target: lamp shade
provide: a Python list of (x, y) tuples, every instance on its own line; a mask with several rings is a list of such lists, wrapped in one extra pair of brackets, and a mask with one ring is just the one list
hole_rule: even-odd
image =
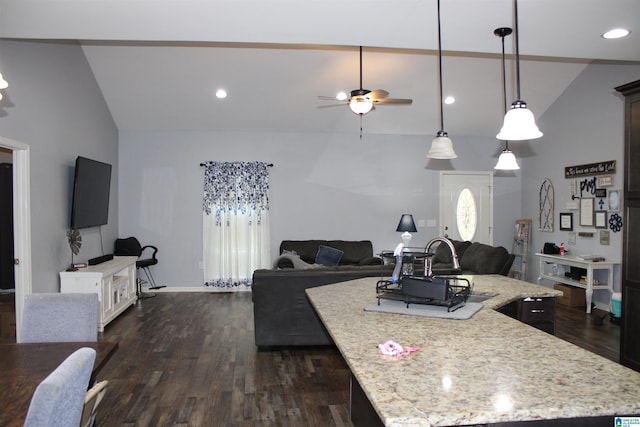
[(412, 215), (410, 214), (403, 214), (397, 227), (396, 231), (399, 232), (417, 232), (417, 229)]
[(499, 170), (519, 170), (520, 168), (518, 164), (515, 156), (513, 152), (508, 149), (502, 150), (502, 152), (494, 169)]
[(526, 102), (518, 100), (513, 103), (510, 110), (505, 114), (503, 125), (496, 137), (501, 140), (528, 140), (540, 138), (544, 135), (537, 127), (533, 113), (527, 107)]
[(370, 98), (366, 96), (352, 96), (349, 102), (349, 106), (352, 111), (356, 114), (365, 114), (372, 110), (373, 104)]
[(427, 158), (440, 159), (452, 159), (458, 157), (453, 148), (453, 143), (446, 132), (439, 131), (436, 137), (432, 140), (432, 144), (430, 149), (427, 154)]

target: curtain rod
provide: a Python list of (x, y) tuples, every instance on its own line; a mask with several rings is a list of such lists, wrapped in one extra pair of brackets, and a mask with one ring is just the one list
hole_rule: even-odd
[[(270, 163), (266, 165), (269, 167), (273, 167), (275, 165), (271, 163)], [(205, 166), (205, 163), (200, 163), (201, 168), (202, 167)]]

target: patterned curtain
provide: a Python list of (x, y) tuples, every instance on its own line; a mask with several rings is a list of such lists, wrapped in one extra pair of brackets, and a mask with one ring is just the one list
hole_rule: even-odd
[(261, 162), (205, 162), (205, 168), (203, 210), (203, 263), (205, 286), (215, 287), (228, 291), (250, 290), (253, 271), (262, 268), (270, 268), (270, 261), (268, 183), (268, 164)]

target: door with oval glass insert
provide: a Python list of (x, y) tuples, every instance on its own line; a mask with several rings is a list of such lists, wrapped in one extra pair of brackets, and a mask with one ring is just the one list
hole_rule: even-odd
[(493, 245), (492, 223), (492, 183), (493, 175), (489, 172), (454, 172), (442, 171), (440, 178), (440, 235), (446, 235), (453, 240), (468, 240)]

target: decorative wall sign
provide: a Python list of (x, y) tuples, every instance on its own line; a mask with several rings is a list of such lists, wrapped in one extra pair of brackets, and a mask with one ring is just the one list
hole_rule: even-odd
[(595, 191), (595, 196), (599, 198), (603, 198), (607, 196), (607, 190), (604, 188), (596, 188)]
[(603, 245), (609, 245), (610, 239), (610, 232), (608, 231), (600, 231), (600, 244)]
[(580, 201), (580, 226), (594, 226), (594, 198), (582, 198)]
[(592, 178), (584, 179), (580, 182), (580, 197), (583, 197), (585, 193), (591, 195), (595, 195), (596, 191), (596, 188), (597, 178), (595, 177)]
[(579, 232), (578, 235), (580, 237), (589, 237), (589, 238), (593, 237), (594, 233), (592, 232)]
[(609, 227), (612, 231), (617, 232), (621, 231), (621, 229), (623, 225), (622, 217), (617, 213), (613, 213), (609, 218)]
[(607, 227), (607, 211), (601, 210), (597, 210), (594, 212), (595, 228), (606, 229)]
[(569, 244), (571, 244), (575, 245), (576, 243), (576, 233), (574, 232), (569, 232), (568, 234), (568, 238), (567, 240)]
[(599, 176), (598, 179), (598, 186), (601, 187), (608, 187), (613, 186), (613, 176), (609, 176), (611, 175), (607, 176)]
[(580, 165), (575, 166), (565, 167), (565, 178), (571, 178), (580, 176), (591, 175), (597, 175), (616, 174), (616, 160)]
[(549, 178), (545, 178), (540, 188), (539, 197), (539, 230), (553, 232), (554, 210), (554, 188)]
[(563, 231), (573, 231), (573, 213), (561, 213), (559, 214), (560, 224), (560, 230)]

